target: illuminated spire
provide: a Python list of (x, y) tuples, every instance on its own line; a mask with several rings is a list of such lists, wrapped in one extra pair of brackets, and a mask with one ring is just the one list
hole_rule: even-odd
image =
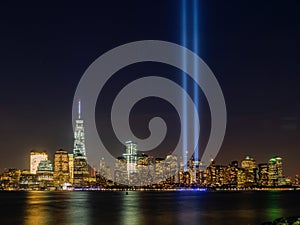
[(80, 120), (81, 116), (81, 101), (79, 98), (78, 105), (78, 117)]

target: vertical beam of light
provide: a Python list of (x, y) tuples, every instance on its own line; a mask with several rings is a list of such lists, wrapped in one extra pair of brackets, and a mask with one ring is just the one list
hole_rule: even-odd
[[(182, 150), (184, 171), (187, 171), (187, 139), (188, 135), (187, 130), (187, 104), (186, 99), (183, 94), (182, 98), (183, 114), (182, 128), (183, 134), (182, 133), (183, 143)], [(186, 10), (187, 10), (186, 0), (182, 0), (181, 11), (181, 36), (182, 46), (186, 48), (187, 42), (187, 14)], [(184, 90), (187, 90), (187, 78), (184, 71), (183, 73), (182, 71), (182, 86)], [(186, 52), (184, 52), (182, 56), (183, 69), (185, 70), (186, 68)]]
[[(199, 8), (198, 0), (193, 0), (193, 52), (197, 54), (198, 56), (198, 43), (199, 39), (198, 30), (198, 6)], [(194, 103), (196, 107), (197, 110), (199, 110), (199, 95), (198, 86), (196, 82), (198, 81), (198, 77), (200, 75), (195, 76), (195, 81), (193, 87)], [(199, 146), (197, 142), (196, 149), (194, 149), (194, 160), (195, 164), (194, 169), (194, 178), (196, 181), (196, 166), (199, 161)], [(198, 59), (194, 58), (193, 67), (194, 72), (198, 71), (198, 65), (197, 60)], [(198, 140), (196, 139), (198, 138), (196, 134), (198, 133), (197, 128), (198, 130), (198, 126), (194, 126), (194, 140)], [(198, 123), (195, 116), (194, 117), (194, 124)], [(194, 112), (197, 113), (199, 112)]]

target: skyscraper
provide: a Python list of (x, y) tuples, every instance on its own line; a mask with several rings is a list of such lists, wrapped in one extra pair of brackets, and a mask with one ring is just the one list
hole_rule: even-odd
[(282, 158), (277, 156), (278, 157), (273, 157), (269, 159), (268, 164), (268, 168), (269, 186), (279, 186), (284, 184), (285, 183), (284, 181), (282, 165)]
[(227, 168), (226, 179), (227, 184), (230, 186), (236, 186), (238, 182), (238, 161), (232, 161)]
[(258, 165), (259, 173), (258, 172), (259, 178), (259, 182), (257, 183), (261, 186), (268, 186), (268, 164), (266, 163), (262, 163)]
[(30, 153), (30, 173), (32, 174), (36, 174), (39, 163), (43, 160), (48, 160), (48, 155), (44, 150), (43, 152), (32, 150)]
[(126, 143), (125, 141), (126, 149), (126, 153), (123, 154), (124, 158), (125, 157), (127, 165), (127, 172), (130, 173), (135, 173), (137, 170), (136, 165), (137, 167), (137, 144), (131, 141), (127, 141)]
[(82, 118), (81, 117), (81, 103), (79, 100), (78, 105), (78, 118), (75, 122), (74, 139), (74, 147), (73, 151), (74, 155), (74, 178), (73, 182), (74, 186), (84, 186), (87, 184), (89, 176), (88, 166), (86, 154), (85, 143), (84, 126), (84, 122)]
[(69, 175), (70, 173), (69, 177), (69, 181), (72, 185), (73, 184), (74, 174), (74, 155), (72, 154), (68, 154), (69, 168)]
[(68, 177), (70, 176), (69, 169), (69, 163), (68, 152), (61, 149), (57, 151), (56, 152), (54, 156), (54, 180), (55, 186), (60, 186), (64, 184), (65, 183), (69, 183), (70, 178)]
[(54, 187), (53, 176), (53, 166), (50, 160), (41, 160), (37, 168), (36, 175), (37, 173), (40, 188), (47, 190), (52, 190), (50, 189)]
[(255, 183), (256, 179), (255, 168), (256, 170), (256, 162), (252, 157), (248, 156), (246, 156), (241, 162), (241, 166), (245, 173), (245, 179), (246, 184), (250, 185)]

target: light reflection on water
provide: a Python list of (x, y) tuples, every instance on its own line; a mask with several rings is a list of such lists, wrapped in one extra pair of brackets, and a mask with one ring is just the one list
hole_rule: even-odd
[(90, 209), (91, 211), (89, 204), (89, 193), (87, 192), (79, 192), (78, 195), (70, 195), (68, 213), (68, 218), (71, 223), (69, 224), (73, 224), (84, 225), (91, 224), (90, 221)]
[(26, 197), (26, 204), (24, 220), (24, 225), (33, 225), (44, 224), (45, 221), (47, 221), (51, 220), (51, 215), (47, 205), (49, 203), (48, 196), (47, 195), (36, 192), (29, 192), (27, 196)]
[(259, 192), (237, 193), (213, 193), (179, 192), (129, 192), (127, 196), (124, 192), (79, 192), (0, 192), (0, 223), (7, 225), (11, 224), (34, 225), (97, 225), (142, 225), (155, 224), (174, 225), (178, 224), (199, 225), (212, 225), (216, 224), (231, 225), (247, 224), (251, 225), (260, 224), (265, 221), (270, 221), (283, 216), (289, 216), (298, 215), (300, 211), (300, 192)]
[(23, 225), (38, 225), (59, 224), (63, 225), (68, 224), (72, 224), (83, 225), (90, 224), (90, 218), (89, 211), (90, 209), (88, 199), (90, 194), (86, 192), (81, 192), (73, 194), (66, 192), (38, 192), (28, 192), (26, 196), (25, 205), (26, 203)]
[(120, 215), (121, 213), (120, 220), (126, 225), (138, 225), (142, 224), (142, 220), (139, 202), (139, 192), (129, 192), (129, 194), (128, 195), (124, 194), (122, 195), (120, 205), (121, 203), (121, 210)]
[(282, 217), (280, 216), (284, 214), (283, 213), (281, 207), (280, 208), (281, 203), (280, 196), (277, 192), (272, 191), (268, 192), (268, 194), (269, 196), (267, 205), (268, 204), (266, 208), (267, 208), (268, 220), (271, 221), (275, 220), (277, 218)]

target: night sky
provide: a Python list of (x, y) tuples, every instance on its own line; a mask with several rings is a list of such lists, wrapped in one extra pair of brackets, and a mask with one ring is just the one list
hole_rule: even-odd
[[(148, 39), (162, 40), (180, 43), (180, 0), (168, 0), (166, 1), (136, 1), (102, 2), (97, 5), (78, 5), (62, 4), (56, 7), (50, 6), (7, 5), (0, 8), (0, 35), (1, 115), (0, 137), (1, 149), (0, 168), (14, 167), (29, 168), (29, 153), (31, 149), (46, 150), (52, 155), (58, 149), (62, 148), (71, 152), (73, 143), (72, 120), (72, 103), (77, 84), (87, 67), (99, 56), (110, 49), (129, 42)], [(300, 93), (298, 87), (300, 83), (300, 24), (300, 1), (253, 1), (199, 1), (199, 54), (210, 67), (218, 80), (223, 91), (228, 111), (227, 131), (223, 145), (216, 159), (217, 163), (226, 164), (233, 160), (240, 160), (247, 155), (254, 157), (258, 163), (266, 162), (269, 157), (276, 155), (282, 156), (284, 161), (284, 174), (292, 176), (300, 171)], [(134, 77), (133, 71), (141, 70), (151, 72), (158, 70), (159, 66), (135, 65), (140, 68), (127, 68), (122, 73), (128, 73), (129, 80)], [(105, 127), (101, 127), (102, 121), (108, 119), (103, 114), (103, 107), (108, 103), (98, 101), (97, 108), (98, 129), (105, 133)], [(149, 116), (149, 110), (143, 114), (140, 109), (136, 109), (137, 115), (141, 115), (142, 119)], [(177, 118), (171, 112), (168, 118)], [(121, 148), (115, 154), (123, 153)], [(164, 113), (168, 116), (168, 106)]]

